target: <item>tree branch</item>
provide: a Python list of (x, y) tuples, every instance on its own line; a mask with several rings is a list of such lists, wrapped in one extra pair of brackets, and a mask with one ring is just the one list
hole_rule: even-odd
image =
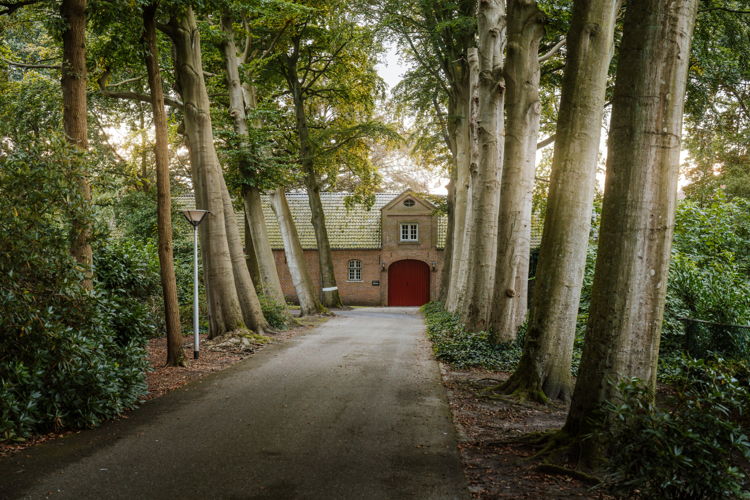
[(537, 150), (542, 149), (550, 144), (554, 143), (556, 138), (556, 134), (553, 134), (538, 143), (536, 148)]
[(563, 38), (555, 44), (548, 52), (539, 57), (538, 63), (541, 64), (549, 59), (555, 55), (566, 43), (566, 38)]
[[(123, 92), (115, 92), (104, 89), (100, 89), (99, 92), (102, 96), (111, 98), (128, 100), (132, 100), (149, 103), (151, 102), (151, 98), (150, 94), (143, 94), (135, 92), (131, 92), (127, 91)], [(183, 105), (181, 101), (164, 96), (164, 103), (172, 107), (182, 109)]]
[(61, 70), (63, 66), (59, 65), (53, 65), (37, 64), (23, 63), (11, 61), (7, 60), (1, 57), (0, 60), (8, 65), (22, 68), (31, 69), (50, 69)]
[(17, 2), (4, 1), (0, 1), (0, 8), (5, 9), (0, 11), (0, 15), (9, 15), (13, 13), (17, 10), (24, 6), (35, 4), (40, 2), (42, 0), (21, 0)]

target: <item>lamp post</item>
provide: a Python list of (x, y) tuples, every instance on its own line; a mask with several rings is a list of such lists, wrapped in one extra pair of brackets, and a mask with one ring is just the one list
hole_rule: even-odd
[(209, 212), (205, 210), (199, 210), (184, 210), (183, 214), (187, 220), (194, 228), (194, 294), (193, 315), (194, 337), (194, 359), (198, 359), (200, 349), (199, 326), (198, 267), (198, 226)]

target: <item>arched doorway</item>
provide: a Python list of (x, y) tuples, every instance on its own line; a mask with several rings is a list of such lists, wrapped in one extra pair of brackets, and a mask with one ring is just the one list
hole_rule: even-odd
[(388, 272), (388, 306), (420, 306), (428, 302), (430, 298), (430, 269), (428, 265), (421, 261), (408, 259), (395, 262), (390, 265)]

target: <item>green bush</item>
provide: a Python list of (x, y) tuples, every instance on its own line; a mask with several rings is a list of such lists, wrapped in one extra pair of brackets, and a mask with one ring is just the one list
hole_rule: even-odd
[(275, 301), (271, 298), (263, 294), (258, 293), (258, 296), (263, 313), (270, 326), (279, 330), (285, 329), (288, 325), (290, 317), (285, 304), (281, 304)]
[[(83, 271), (69, 255), (70, 220), (90, 220), (90, 213), (77, 195), (76, 185), (86, 160), (69, 149), (63, 138), (50, 134), (46, 140), (12, 144), (12, 149), (2, 149), (11, 142), (0, 142), (0, 210), (9, 216), (0, 218), (0, 338), (0, 440), (21, 440), (34, 433), (64, 428), (91, 427), (135, 405), (145, 390), (146, 359), (144, 345), (148, 330), (137, 314), (138, 300), (117, 288), (106, 289), (99, 281), (94, 292), (82, 288)], [(123, 275), (118, 285), (134, 287), (144, 277)]]
[(644, 498), (700, 498), (704, 499), (749, 498), (750, 494), (744, 488), (745, 474), (738, 464), (740, 460), (750, 458), (750, 444), (743, 430), (741, 419), (746, 417), (750, 399), (748, 380), (749, 366), (745, 363), (727, 363), (720, 359), (713, 361), (681, 359), (670, 376), (674, 391), (660, 407), (653, 404), (653, 395), (636, 379), (620, 385), (621, 401), (607, 403), (605, 409), (609, 414), (609, 426), (605, 432), (609, 448), (609, 482), (616, 491), (630, 495), (637, 489)]
[(425, 317), (428, 338), (432, 341), (434, 351), (437, 358), (459, 368), (472, 367), (476, 366), (495, 370), (512, 371), (518, 363), (522, 351), (523, 339), (523, 334), (514, 342), (506, 345), (496, 345), (491, 342), (487, 332), (468, 332), (462, 327), (458, 317), (444, 310), (441, 303), (432, 302), (421, 307)]

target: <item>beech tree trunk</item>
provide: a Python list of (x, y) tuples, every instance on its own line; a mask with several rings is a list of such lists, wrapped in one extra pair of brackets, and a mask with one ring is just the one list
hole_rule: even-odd
[(161, 281), (164, 302), (167, 343), (167, 357), (166, 364), (170, 366), (185, 366), (185, 356), (182, 346), (183, 340), (181, 330), (173, 256), (171, 206), (170, 180), (168, 158), (167, 122), (164, 106), (164, 99), (160, 71), (158, 63), (159, 57), (155, 21), (156, 3), (142, 7), (144, 57), (147, 70), (155, 132), (155, 145), (154, 149), (156, 168), (158, 249)]
[(612, 54), (614, 27), (620, 2), (611, 0), (576, 0), (573, 7), (572, 22), (567, 40), (568, 56), (564, 74), (547, 208), (533, 299), (523, 354), (518, 367), (505, 386), (506, 390), (524, 393), (537, 400), (554, 399), (569, 400), (572, 387), (570, 367), (591, 219), (596, 166), (606, 87), (607, 72)]
[(472, 184), (472, 199), (471, 216), (473, 229), (467, 242), (469, 250), (468, 276), (464, 306), (461, 311), (464, 324), (469, 331), (485, 330), (489, 322), (494, 285), (497, 245), (497, 227), (499, 204), (499, 186), (503, 158), (504, 132), (503, 108), (505, 87), (503, 79), (503, 56), (506, 40), (505, 3), (501, 0), (480, 0), (478, 8), (479, 100), (479, 109), (477, 137), (479, 148), (479, 162), (476, 176)]
[(299, 40), (297, 40), (293, 54), (287, 57), (286, 77), (293, 98), (296, 120), (296, 126), (299, 142), (299, 149), (300, 161), (311, 210), (311, 220), (315, 233), (318, 250), (319, 263), (322, 291), (322, 304), (328, 308), (343, 306), (338, 290), (334, 272), (333, 261), (320, 194), (320, 183), (314, 167), (313, 148), (309, 135), (309, 131), (304, 107), (305, 101), (297, 72), (297, 62), (299, 54)]
[[(260, 288), (264, 294), (276, 302), (282, 305), (286, 304), (268, 239), (265, 222), (261, 206), (260, 191), (253, 186), (246, 186), (243, 190), (243, 204), (246, 219), (250, 228), (253, 247), (260, 276)], [(224, 36), (222, 47), (227, 77), (227, 83), (229, 98), (230, 115), (233, 121), (234, 130), (240, 139), (240, 143), (245, 148), (249, 147), (249, 134), (246, 109), (255, 107), (256, 102), (247, 102), (245, 93), (242, 86), (239, 71), (240, 62), (234, 37), (232, 22), (230, 16), (224, 15), (221, 21), (222, 29)], [(240, 164), (240, 171), (244, 170)]]
[(208, 300), (210, 327), (208, 336), (212, 338), (246, 328), (235, 282), (232, 258), (226, 232), (223, 187), (223, 177), (214, 145), (209, 101), (203, 76), (200, 37), (193, 11), (188, 7), (183, 15), (171, 18), (166, 31), (173, 41), (176, 81), (183, 101), (185, 132), (189, 149), (197, 207), (211, 211), (199, 227), (204, 255), (204, 271)]
[(455, 171), (453, 186), (454, 193), (452, 207), (450, 271), (445, 303), (446, 310), (455, 311), (461, 291), (462, 274), (466, 270), (461, 268), (466, 264), (461, 258), (464, 245), (468, 195), (470, 175), (471, 149), (470, 142), (470, 110), (471, 92), (469, 71), (467, 71), (465, 89), (456, 91), (455, 118), (455, 146), (456, 150), (454, 167)]
[(246, 212), (243, 217), (244, 219), (245, 251), (245, 260), (252, 279), (254, 283), (261, 283), (260, 272), (258, 266), (253, 244), (252, 236)]
[(594, 420), (600, 417), (595, 412), (603, 401), (617, 397), (617, 382), (623, 379), (638, 378), (655, 390), (658, 353), (674, 224), (680, 151), (682, 116), (692, 34), (698, 4), (697, 0), (632, 0), (627, 8), (613, 101), (606, 180), (598, 251), (588, 326), (582, 360), (570, 410), (564, 431), (575, 436), (588, 432)]
[[(85, 38), (87, 0), (62, 0), (60, 13), (65, 26), (62, 34), (63, 50), (61, 85), (63, 97), (63, 127), (68, 142), (80, 151), (88, 150), (87, 103), (86, 87), (87, 77)], [(84, 269), (84, 277), (83, 285), (88, 289), (93, 288), (92, 275), (93, 256), (90, 242), (92, 229), (87, 215), (73, 217), (71, 221), (71, 254)], [(91, 205), (91, 190), (87, 174), (82, 165), (78, 182), (78, 194), (84, 207)]]
[(506, 93), (507, 97), (505, 106), (507, 123), (498, 225), (498, 244), (495, 285), (492, 314), (492, 338), (495, 343), (509, 342), (516, 338), (518, 328), (526, 318), (531, 223), (532, 195), (535, 172), (535, 161), (541, 106), (539, 95), (540, 72), (538, 58), (539, 43), (544, 34), (544, 15), (534, 0), (509, 0), (507, 58), (505, 72)]
[(300, 316), (324, 313), (325, 309), (318, 298), (306, 268), (303, 251), (285, 194), (281, 188), (271, 194), (272, 207), (277, 218), (285, 249), (286, 260), (298, 298), (300, 306)]
[(272, 250), (268, 238), (265, 218), (262, 211), (262, 204), (260, 191), (253, 187), (249, 187), (243, 191), (243, 203), (252, 236), (253, 248), (257, 260), (261, 286), (264, 294), (279, 304), (284, 305), (286, 304)]
[[(477, 49), (472, 47), (467, 49), (468, 83), (468, 91), (465, 96), (465, 111), (467, 118), (465, 124), (465, 136), (462, 140), (467, 151), (465, 158), (465, 170), (460, 189), (465, 189), (463, 199), (456, 202), (457, 209), (459, 202), (463, 205), (462, 210), (462, 224), (456, 224), (454, 235), (459, 238), (458, 243), (454, 242), (453, 249), (453, 255), (451, 285), (446, 303), (446, 309), (454, 314), (463, 308), (468, 279), (468, 267), (470, 251), (469, 242), (472, 236), (473, 228), (473, 220), (471, 216), (474, 190), (473, 185), (476, 181), (478, 162), (477, 129), (478, 111), (479, 61)], [(459, 186), (457, 180), (457, 191)]]
[(255, 287), (246, 264), (244, 251), (232, 202), (223, 174), (220, 173), (219, 178), (221, 185), (227, 241), (229, 248), (236, 288), (245, 324), (258, 333), (263, 333), (270, 328), (268, 323), (263, 314)]

